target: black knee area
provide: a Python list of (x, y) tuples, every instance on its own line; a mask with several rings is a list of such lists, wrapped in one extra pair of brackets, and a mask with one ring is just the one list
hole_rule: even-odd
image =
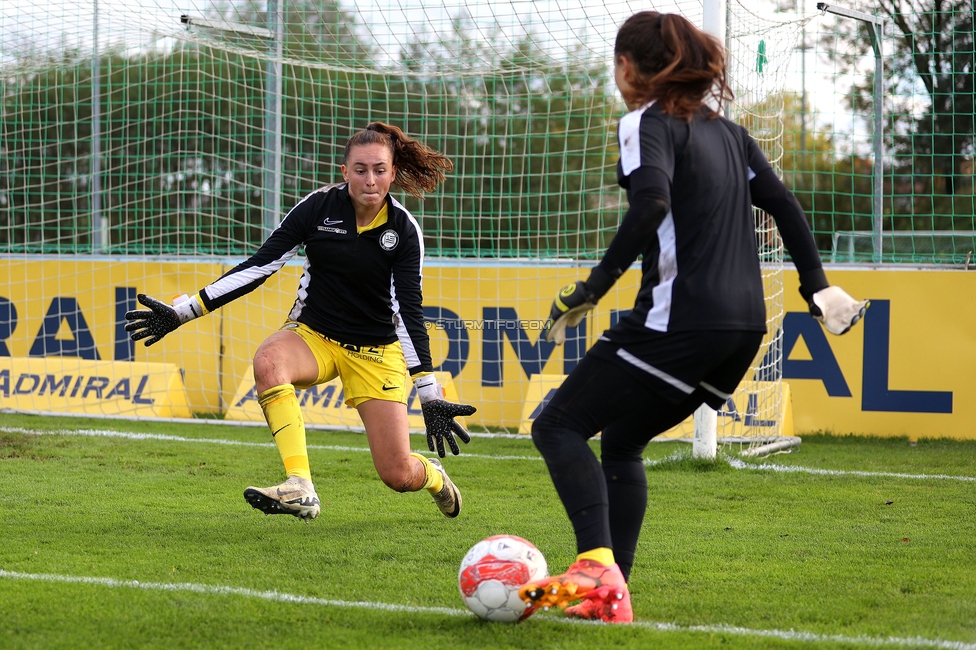
[(634, 457), (627, 457), (604, 454), (602, 458), (602, 464), (608, 485), (612, 483), (647, 487), (647, 477), (642, 458), (638, 456)]
[(554, 441), (554, 437), (555, 429), (547, 428), (543, 426), (537, 426), (537, 421), (533, 423), (531, 431), (531, 437), (535, 446), (540, 452), (544, 452), (544, 450), (551, 447)]
[(543, 410), (542, 414), (532, 423), (531, 436), (537, 449), (546, 457), (546, 451), (554, 450), (564, 443), (566, 436), (578, 436), (585, 441), (589, 437), (584, 432), (576, 430), (569, 423), (563, 422), (556, 417), (548, 416), (549, 410)]

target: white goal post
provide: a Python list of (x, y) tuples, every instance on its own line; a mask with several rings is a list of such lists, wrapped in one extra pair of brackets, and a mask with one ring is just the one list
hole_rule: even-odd
[[(757, 210), (757, 241), (762, 259), (767, 307), (767, 319), (771, 333), (766, 339), (746, 379), (764, 379), (754, 385), (757, 403), (762, 399), (767, 417), (755, 419), (772, 425), (764, 427), (750, 427), (746, 433), (735, 419), (723, 421), (722, 443), (728, 446), (739, 445), (742, 455), (757, 455), (787, 449), (800, 443), (799, 438), (784, 433), (784, 414), (789, 405), (782, 403), (789, 395), (782, 390), (782, 336), (779, 327), (783, 314), (782, 294), (783, 290), (784, 254), (781, 240), (770, 223), (770, 217)], [(757, 26), (756, 16), (742, 7), (738, 12), (731, 5), (738, 0), (703, 0), (702, 30), (726, 44), (730, 77), (735, 86), (738, 102), (721, 109), (734, 119), (736, 115), (750, 112), (750, 106), (761, 106), (757, 114), (765, 113), (766, 128), (758, 135), (776, 165), (776, 154), (781, 151), (781, 134), (776, 125), (776, 112), (781, 108), (777, 100), (769, 102), (770, 96), (747, 96), (744, 103), (742, 94), (756, 91), (745, 79), (763, 74), (761, 65), (769, 60), (763, 38), (756, 52), (755, 70), (751, 73), (745, 70), (742, 59), (745, 49), (739, 41), (767, 30), (768, 26), (751, 30)], [(719, 412), (703, 403), (693, 416), (692, 454), (695, 459), (714, 460), (717, 456), (719, 437)], [(777, 47), (776, 54), (788, 58), (790, 53)]]

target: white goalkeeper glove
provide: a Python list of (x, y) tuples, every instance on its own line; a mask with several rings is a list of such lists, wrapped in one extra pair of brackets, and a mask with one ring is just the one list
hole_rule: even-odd
[(460, 451), (455, 435), (465, 443), (470, 442), (470, 435), (461, 424), (453, 419), (458, 416), (470, 416), (476, 412), (476, 408), (468, 405), (451, 403), (444, 399), (443, 389), (433, 374), (425, 373), (414, 377), (414, 384), (420, 401), (425, 424), (428, 447), (431, 452), (436, 451), (441, 458), (445, 456), (444, 442), (446, 440), (453, 454), (458, 455)]
[(134, 342), (146, 338), (145, 346), (149, 346), (157, 342), (183, 324), (203, 315), (205, 311), (197, 296), (190, 297), (185, 294), (174, 299), (174, 305), (171, 306), (144, 294), (137, 294), (137, 300), (149, 310), (134, 310), (126, 312), (125, 317), (129, 322), (123, 328), (130, 333), (130, 337)]
[(809, 303), (809, 309), (811, 314), (824, 325), (828, 332), (837, 335), (841, 335), (845, 333), (863, 317), (869, 304), (868, 300), (857, 301), (839, 287), (831, 286), (814, 293)]
[(566, 336), (566, 327), (577, 327), (588, 311), (594, 309), (598, 300), (583, 281), (578, 280), (573, 284), (563, 287), (552, 304), (549, 318), (544, 327), (542, 334), (546, 341), (560, 344), (564, 343)]

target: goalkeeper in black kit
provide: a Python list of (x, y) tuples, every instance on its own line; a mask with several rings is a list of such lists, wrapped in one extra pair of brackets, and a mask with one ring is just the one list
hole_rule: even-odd
[[(575, 531), (578, 559), (564, 574), (524, 585), (519, 593), (531, 606), (564, 606), (569, 616), (622, 624), (633, 620), (628, 583), (647, 502), (647, 480), (641, 454), (651, 439), (689, 417), (703, 402), (717, 409), (729, 398), (753, 361), (766, 331), (765, 305), (752, 206), (771, 213), (799, 274), (801, 292), (813, 314), (833, 334), (843, 334), (862, 317), (867, 304), (828, 284), (806, 217), (792, 193), (781, 183), (750, 134), (706, 105), (731, 100), (722, 45), (680, 16), (647, 11), (634, 14), (620, 28), (615, 41), (614, 79), (630, 111), (618, 122), (618, 181), (628, 194), (629, 207), (607, 252), (587, 278), (564, 288), (555, 300), (543, 335), (550, 341), (564, 342), (565, 328), (575, 326), (641, 254), (642, 280), (632, 311), (598, 339), (535, 420), (531, 432)], [(586, 441), (601, 431), (601, 456), (598, 460)]]
[(293, 307), (281, 328), (259, 345), (252, 364), (259, 402), (284, 464), (286, 482), (269, 488), (249, 487), (243, 492), (247, 503), (266, 514), (290, 514), (307, 521), (319, 515), (320, 502), (311, 479), (304, 422), (295, 388), (304, 389), (340, 377), (346, 404), (359, 410), (377, 473), (387, 486), (402, 493), (426, 489), (443, 515), (454, 518), (461, 512), (462, 496), (439, 460), (410, 452), (407, 406), (410, 377), (421, 401), (429, 449), (445, 457), (445, 442), (455, 456), (460, 452), (455, 436), (467, 444), (470, 434), (453, 418), (474, 414), (475, 407), (447, 402), (434, 376), (423, 312), (421, 278), (424, 248), (418, 222), (388, 191), (394, 185), (417, 197), (434, 190), (454, 167), (450, 160), (391, 126), (375, 121), (346, 141), (342, 174), (345, 182), (314, 191), (292, 208), (256, 254), (195, 294), (178, 298), (172, 306), (140, 294), (137, 300), (147, 308), (126, 313), (131, 338), (151, 345), (180, 326), (258, 288), (304, 246), (306, 260)]

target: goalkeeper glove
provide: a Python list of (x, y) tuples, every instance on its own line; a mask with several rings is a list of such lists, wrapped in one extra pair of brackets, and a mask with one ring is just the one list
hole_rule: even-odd
[(455, 435), (465, 443), (470, 442), (470, 435), (461, 424), (453, 419), (458, 416), (470, 416), (476, 412), (476, 408), (468, 405), (451, 403), (444, 399), (442, 388), (433, 374), (425, 373), (414, 377), (414, 384), (420, 401), (425, 424), (428, 448), (431, 452), (436, 451), (441, 458), (445, 456), (444, 440), (446, 440), (453, 454), (458, 455), (460, 451)]
[(564, 343), (566, 336), (565, 331), (567, 327), (576, 327), (582, 320), (587, 312), (595, 308), (598, 299), (585, 282), (578, 280), (574, 284), (568, 285), (561, 289), (552, 305), (549, 318), (546, 323), (542, 333), (546, 341), (560, 344)]
[(869, 304), (868, 300), (857, 301), (839, 287), (830, 286), (813, 294), (809, 302), (809, 309), (811, 314), (824, 325), (828, 332), (837, 335), (841, 335), (845, 333), (863, 317)]
[(196, 296), (191, 298), (185, 294), (176, 298), (172, 307), (145, 294), (137, 294), (137, 300), (149, 310), (134, 310), (126, 312), (125, 317), (128, 322), (123, 328), (130, 333), (130, 337), (134, 342), (146, 338), (145, 346), (149, 346), (159, 341), (167, 334), (173, 331), (183, 324), (203, 315), (204, 311)]

